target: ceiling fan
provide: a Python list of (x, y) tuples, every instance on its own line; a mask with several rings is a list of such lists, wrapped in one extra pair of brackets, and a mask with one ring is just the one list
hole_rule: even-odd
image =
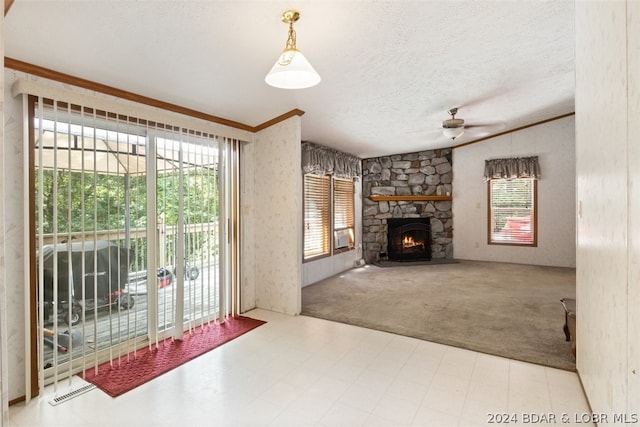
[(474, 128), (486, 128), (486, 134), (490, 133), (490, 128), (495, 128), (493, 130), (498, 130), (505, 127), (503, 123), (483, 124), (465, 124), (464, 119), (454, 117), (458, 112), (458, 107), (447, 110), (451, 117), (452, 118), (447, 119), (442, 122), (442, 132), (445, 137), (454, 140), (462, 135), (467, 129)]

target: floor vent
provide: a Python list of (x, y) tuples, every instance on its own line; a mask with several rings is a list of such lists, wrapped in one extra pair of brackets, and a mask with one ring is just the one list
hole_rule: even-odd
[(62, 395), (56, 397), (49, 401), (50, 404), (54, 406), (65, 402), (77, 396), (96, 388), (95, 384), (87, 384), (80, 387)]

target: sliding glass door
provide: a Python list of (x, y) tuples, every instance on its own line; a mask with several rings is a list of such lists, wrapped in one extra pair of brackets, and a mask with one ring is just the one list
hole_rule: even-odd
[(220, 228), (220, 151), (218, 141), (195, 136), (164, 133), (153, 137), (153, 148), (156, 152), (156, 158), (162, 159), (155, 174), (156, 178), (155, 224), (158, 240), (152, 249), (156, 249), (154, 258), (158, 260), (158, 273), (159, 281), (157, 306), (158, 332), (170, 332), (173, 337), (180, 337), (183, 331), (217, 318), (219, 313), (220, 288), (219, 284), (221, 272), (219, 258), (221, 239)]
[(228, 299), (237, 293), (236, 266), (235, 221), (228, 221), (236, 211), (237, 160), (238, 142), (202, 132), (143, 120), (48, 99), (29, 97), (30, 156), (30, 218), (32, 265), (30, 293), (32, 301), (32, 371), (39, 380), (38, 386), (57, 381), (81, 370), (94, 369), (104, 361), (119, 363), (142, 346), (155, 344), (166, 337), (181, 338), (184, 331), (224, 317), (237, 302)]

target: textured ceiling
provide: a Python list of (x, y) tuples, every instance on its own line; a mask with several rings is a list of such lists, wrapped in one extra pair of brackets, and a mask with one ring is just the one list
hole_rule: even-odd
[[(253, 126), (295, 109), (304, 110), (302, 138), (364, 157), (410, 152), (461, 144), (493, 132), (502, 132), (574, 111), (574, 4), (573, 0), (528, 1), (240, 1), (56, 1), (16, 0), (5, 19), (5, 56)], [(295, 26), (299, 48), (323, 78), (317, 87), (293, 91), (272, 88), (264, 83), (264, 77), (285, 45), (287, 26), (280, 21), (282, 11), (294, 7), (301, 11), (301, 18)], [(441, 135), (439, 128), (451, 107), (460, 107), (458, 116), (468, 123), (493, 125), (470, 129), (454, 143)]]

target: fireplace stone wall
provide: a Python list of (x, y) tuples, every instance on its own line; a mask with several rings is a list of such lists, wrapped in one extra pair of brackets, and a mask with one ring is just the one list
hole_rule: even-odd
[(452, 204), (451, 200), (435, 201), (414, 201), (408, 200), (386, 201), (372, 201), (370, 195), (393, 196), (428, 195), (442, 195), (453, 194), (452, 184), (452, 163), (451, 148), (433, 150), (373, 158), (363, 160), (363, 186), (362, 190), (363, 202), (363, 233), (362, 237), (364, 258), (367, 263), (380, 262), (381, 255), (387, 254), (387, 218), (429, 218), (431, 230), (431, 259), (453, 258), (453, 247), (452, 243), (453, 231)]

